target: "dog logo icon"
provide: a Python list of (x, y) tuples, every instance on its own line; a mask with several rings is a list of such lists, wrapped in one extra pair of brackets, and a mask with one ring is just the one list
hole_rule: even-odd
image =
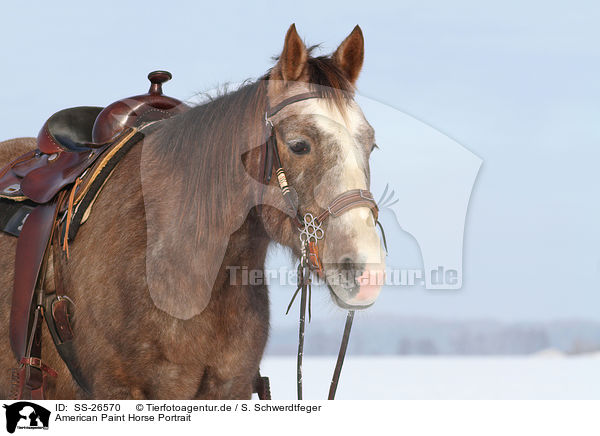
[(6, 428), (9, 433), (14, 433), (17, 428), (22, 429), (48, 429), (50, 416), (51, 412), (43, 407), (30, 402), (23, 401), (21, 402), (17, 402), (10, 405), (2, 405), (6, 410)]

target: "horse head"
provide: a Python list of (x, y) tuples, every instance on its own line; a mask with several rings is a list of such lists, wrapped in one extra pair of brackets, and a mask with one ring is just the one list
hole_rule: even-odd
[[(368, 193), (370, 182), (369, 157), (374, 147), (374, 132), (354, 99), (355, 84), (363, 63), (364, 43), (361, 30), (357, 26), (331, 56), (312, 57), (292, 25), (287, 33), (283, 51), (275, 66), (260, 79), (195, 107), (147, 132), (141, 160), (141, 173), (147, 232), (147, 283), (155, 305), (177, 318), (188, 319), (202, 312), (209, 303), (213, 290), (223, 285), (230, 267), (264, 268), (266, 248), (271, 240), (288, 247), (300, 258), (303, 246), (299, 237), (299, 213), (322, 214), (340, 194), (355, 191), (359, 197), (344, 199), (353, 203), (350, 209), (330, 216), (321, 224), (325, 236), (314, 246), (321, 265), (320, 273), (326, 279), (335, 302), (343, 308), (366, 308), (374, 302), (380, 291), (385, 267), (382, 246), (375, 228), (376, 203), (365, 200), (365, 207), (356, 207), (363, 192)], [(286, 172), (289, 185), (282, 196), (281, 173), (265, 181), (266, 168), (273, 169), (264, 147), (274, 137), (281, 170)], [(172, 180), (168, 196), (161, 180)], [(311, 95), (308, 99), (298, 99), (302, 94)], [(290, 202), (296, 209), (290, 213)]]
[[(303, 213), (309, 212), (315, 216), (328, 209), (334, 200), (348, 191), (368, 192), (370, 187), (369, 157), (375, 146), (375, 134), (353, 97), (356, 83), (363, 63), (364, 43), (361, 29), (357, 26), (331, 56), (312, 57), (292, 24), (287, 33), (283, 50), (277, 63), (268, 75), (267, 92), (270, 108), (287, 101), (293, 103), (285, 105), (270, 119), (276, 134), (281, 163), (299, 210)], [(380, 291), (385, 268), (385, 255), (376, 227), (376, 212), (366, 205), (357, 207), (340, 214), (330, 214), (323, 226), (323, 239), (318, 241), (317, 250), (322, 265), (321, 274), (326, 281), (333, 299), (339, 307), (357, 309), (372, 306)], [(265, 227), (276, 241), (291, 248), (297, 256), (301, 256), (303, 246), (292, 221), (281, 212), (287, 208), (283, 197), (274, 188), (265, 197), (265, 202), (273, 207), (264, 207), (262, 216)], [(297, 102), (293, 96), (317, 95)]]

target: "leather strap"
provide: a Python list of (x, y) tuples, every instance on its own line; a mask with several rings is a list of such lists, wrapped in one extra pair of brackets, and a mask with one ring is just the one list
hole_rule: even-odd
[(32, 329), (25, 354), (19, 361), (22, 366), (21, 370), (23, 379), (22, 388), (20, 395), (21, 397), (28, 392), (34, 392), (43, 389), (44, 379), (44, 371), (42, 370), (41, 355), (42, 348), (41, 335), (42, 316), (40, 308), (36, 308), (34, 316)]
[(58, 373), (53, 369), (47, 365), (43, 363), (40, 358), (32, 357), (27, 358), (23, 357), (19, 362), (24, 365), (28, 365), (32, 367), (41, 369), (44, 372), (48, 374), (53, 377), (57, 377)]
[(28, 333), (29, 316), (31, 312), (33, 299), (41, 269), (52, 233), (58, 208), (59, 201), (55, 200), (50, 203), (36, 207), (26, 220), (17, 243), (15, 262), (15, 277), (9, 330), (11, 347), (18, 361), (25, 355)]
[[(59, 296), (51, 303), (51, 316), (54, 321), (56, 328), (56, 332), (58, 337), (62, 343), (73, 340), (74, 336), (70, 322), (70, 318), (68, 308), (70, 302), (67, 298)], [(47, 314), (46, 318), (51, 318)]]
[(65, 363), (75, 381), (85, 393), (92, 396), (92, 390), (91, 385), (83, 373), (77, 353), (73, 342), (74, 334), (70, 320), (70, 305), (73, 304), (69, 298), (65, 296), (63, 287), (64, 277), (63, 265), (60, 261), (61, 251), (59, 240), (59, 232), (56, 232), (53, 238), (53, 250), (55, 286), (56, 293), (46, 295), (45, 300), (45, 307), (46, 314), (45, 318), (47, 326), (56, 348), (60, 356)]
[(32, 157), (36, 155), (36, 151), (32, 150), (19, 157), (15, 159), (9, 163), (1, 170), (0, 171), (0, 179), (6, 175), (13, 167), (32, 158)]
[(378, 215), (378, 207), (371, 192), (360, 189), (354, 189), (345, 192), (334, 199), (330, 204), (327, 209), (320, 214), (316, 219), (320, 223), (324, 222), (329, 216), (337, 217), (351, 209), (359, 207), (369, 207), (372, 211), (376, 222), (377, 221)]
[[(296, 199), (292, 197), (278, 152), (276, 133), (273, 123), (268, 119), (290, 104), (312, 98), (321, 98), (317, 93), (312, 92), (297, 95), (284, 100), (266, 112), (267, 138), (264, 157), (260, 160), (264, 161), (263, 180), (266, 185), (270, 183), (274, 167), (282, 194), (295, 213), (296, 223), (300, 229), (306, 224), (299, 210), (299, 206)], [(305, 317), (308, 296), (308, 312), (310, 321), (310, 306), (311, 286), (310, 271), (313, 270), (322, 275), (322, 267), (318, 250), (317, 241), (305, 241), (304, 253), (298, 267), (298, 287), (288, 307), (288, 313), (297, 294), (301, 290), (298, 349), (297, 358), (297, 390), (298, 400), (302, 399), (302, 362), (303, 358)], [(354, 189), (345, 192), (335, 198), (330, 204), (316, 219), (317, 223), (323, 223), (329, 216), (338, 217), (349, 210), (359, 207), (368, 207), (373, 213), (374, 219), (378, 224), (378, 208), (372, 193), (367, 190)], [(349, 339), (350, 332), (355, 312), (349, 310), (343, 338), (330, 388), (328, 399), (334, 399)], [(254, 387), (257, 388), (262, 378), (259, 373)]]
[(258, 394), (259, 400), (271, 400), (270, 381), (268, 377), (262, 377), (259, 370), (254, 381), (253, 392)]
[(45, 318), (47, 326), (56, 348), (60, 356), (65, 363), (75, 381), (86, 394), (91, 395), (92, 391), (90, 384), (83, 374), (73, 341), (74, 336), (70, 322), (67, 305), (69, 300), (64, 297), (58, 297), (54, 294), (46, 295), (46, 300), (45, 304), (46, 310), (46, 314)]
[(328, 396), (328, 400), (334, 400), (337, 389), (342, 368), (346, 353), (355, 312), (353, 310), (349, 310), (347, 316), (342, 341), (333, 375)]
[(276, 170), (282, 168), (282, 165), (279, 157), (277, 144), (276, 133), (273, 124), (269, 119), (274, 116), (285, 107), (291, 104), (302, 101), (314, 98), (322, 98), (317, 92), (306, 92), (285, 99), (272, 108), (271, 109), (267, 102), (267, 109), (265, 115), (265, 119), (267, 131), (265, 136), (267, 139), (265, 146), (265, 150), (264, 157), (260, 160), (264, 161), (263, 180), (264, 184), (268, 185), (271, 179), (273, 171), (273, 166), (276, 165)]
[(287, 106), (294, 103), (310, 99), (317, 98), (321, 98), (320, 94), (316, 92), (306, 92), (304, 93), (298, 94), (294, 96), (289, 97), (285, 99), (273, 107), (268, 109), (266, 114), (267, 118), (271, 118)]
[(44, 293), (43, 286), (48, 255), (48, 247), (51, 242), (58, 211), (64, 198), (64, 191), (50, 203), (36, 207), (26, 220), (18, 240), (15, 261), (15, 277), (9, 330), (11, 346), (19, 363), (17, 395), (17, 399), (43, 399), (43, 392), (46, 374), (55, 375), (55, 371), (42, 363), (42, 343), (43, 301)]
[(282, 194), (286, 201), (290, 209), (290, 213), (294, 215), (297, 226), (301, 226), (303, 218), (299, 211), (299, 206), (297, 202), (297, 198), (293, 196), (287, 181), (286, 175), (282, 165), (278, 150), (275, 129), (271, 126), (271, 134), (267, 143), (267, 149), (270, 150), (267, 154), (267, 161), (271, 161), (267, 174), (267, 180), (270, 180), (272, 176), (272, 169), (275, 168), (275, 172)]

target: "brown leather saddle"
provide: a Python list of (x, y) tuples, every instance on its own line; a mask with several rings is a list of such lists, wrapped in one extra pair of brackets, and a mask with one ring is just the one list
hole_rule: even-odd
[(89, 215), (95, 198), (119, 161), (143, 136), (143, 129), (149, 125), (187, 111), (189, 107), (180, 101), (162, 94), (162, 83), (171, 79), (171, 73), (156, 70), (148, 75), (151, 85), (148, 93), (118, 101), (105, 108), (97, 107), (79, 107), (63, 110), (55, 114), (44, 124), (37, 138), (37, 149), (19, 157), (0, 170), (0, 230), (18, 237), (15, 262), (15, 275), (9, 332), (11, 345), (18, 363), (14, 373), (14, 397), (18, 399), (43, 399), (44, 382), (47, 375), (56, 376), (56, 372), (43, 363), (41, 356), (41, 321), (45, 319), (58, 351), (77, 382), (84, 390), (90, 392), (90, 388), (82, 375), (72, 346), (73, 334), (69, 321), (70, 298), (60, 294), (60, 268), (55, 269), (55, 290), (51, 291), (43, 289), (50, 253), (60, 253), (59, 247), (68, 257), (68, 245)]
[[(90, 395), (92, 390), (82, 373), (73, 346), (74, 333), (69, 322), (71, 300), (62, 291), (60, 266), (57, 259), (61, 252), (68, 257), (68, 243), (73, 241), (79, 228), (89, 217), (94, 201), (120, 159), (144, 136), (143, 130), (147, 126), (187, 111), (189, 107), (176, 99), (162, 95), (162, 84), (173, 77), (167, 71), (155, 71), (148, 75), (151, 84), (149, 93), (120, 100), (106, 107), (79, 107), (63, 110), (55, 114), (44, 124), (37, 138), (37, 149), (19, 157), (0, 170), (0, 230), (18, 237), (15, 265), (15, 274), (9, 333), (11, 346), (18, 363), (13, 374), (15, 399), (43, 399), (45, 380), (48, 375), (57, 376), (56, 372), (42, 362), (41, 327), (44, 318), (59, 353), (78, 385)], [(260, 399), (270, 399), (269, 379), (257, 373), (253, 386)], [(43, 286), (50, 253), (53, 253), (55, 290), (44, 290)]]

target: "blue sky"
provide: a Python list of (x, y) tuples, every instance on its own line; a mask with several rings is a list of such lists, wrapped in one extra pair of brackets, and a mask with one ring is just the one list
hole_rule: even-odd
[[(146, 74), (153, 69), (169, 69), (175, 78), (164, 87), (168, 94), (185, 99), (220, 84), (258, 77), (272, 65), (271, 57), (280, 51), (285, 32), (292, 21), (309, 44), (322, 42), (325, 53), (333, 50), (358, 22), (367, 40), (365, 64), (358, 86), (361, 94), (411, 115), (452, 138), (484, 160), (472, 197), (465, 230), (464, 283), (462, 290), (438, 292), (419, 289), (386, 290), (368, 317), (383, 313), (451, 318), (491, 318), (510, 320), (581, 318), (600, 320), (600, 220), (598, 163), (600, 159), (600, 29), (600, 7), (594, 2), (470, 2), (418, 1), (386, 2), (302, 2), (296, 5), (273, 2), (236, 3), (223, 1), (208, 5), (197, 2), (53, 2), (8, 3), (2, 7), (2, 69), (0, 138), (35, 135), (46, 118), (61, 108), (79, 105), (105, 105), (117, 99), (146, 91)], [(398, 234), (410, 263), (418, 262), (418, 248), (407, 235)], [(288, 296), (274, 292), (274, 313), (280, 312)], [(323, 304), (317, 316), (339, 316), (335, 310)], [(380, 144), (384, 152), (402, 160), (391, 144)]]

